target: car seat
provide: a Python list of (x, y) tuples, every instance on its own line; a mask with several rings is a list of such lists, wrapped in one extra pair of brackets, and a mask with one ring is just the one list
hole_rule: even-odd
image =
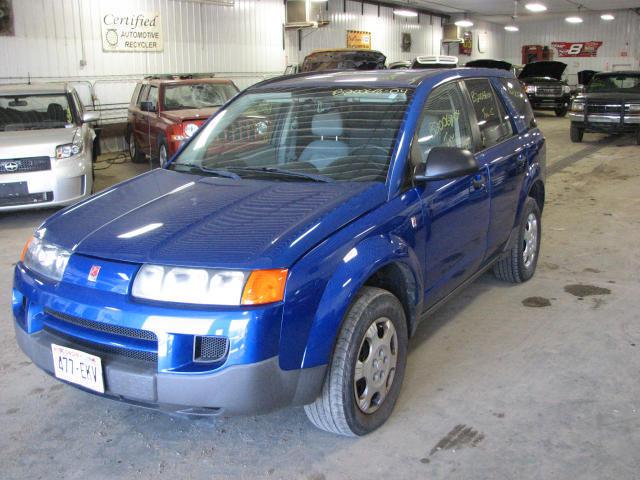
[(306, 146), (299, 158), (299, 162), (308, 162), (312, 164), (317, 168), (321, 170), (336, 160), (348, 156), (349, 149), (346, 143), (338, 139), (343, 133), (343, 122), (341, 114), (336, 112), (314, 114), (312, 118), (311, 132), (315, 136), (320, 137), (320, 140), (314, 140)]
[(47, 110), (47, 115), (49, 120), (57, 121), (66, 123), (67, 119), (66, 118), (65, 110), (60, 104), (56, 103), (49, 103)]

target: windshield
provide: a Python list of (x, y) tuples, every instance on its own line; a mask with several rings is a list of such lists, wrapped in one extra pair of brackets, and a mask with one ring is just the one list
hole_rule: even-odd
[(199, 84), (169, 85), (165, 87), (163, 109), (166, 110), (172, 110), (193, 109), (220, 106), (236, 94), (237, 90), (230, 84), (201, 83)]
[(587, 89), (587, 93), (598, 92), (617, 92), (640, 93), (640, 75), (603, 75), (601, 76), (595, 75), (591, 81)]
[(63, 94), (44, 94), (40, 95), (0, 95), (0, 131), (14, 131), (59, 128), (71, 127), (74, 122), (74, 116), (69, 104), (67, 96)]
[(385, 181), (392, 151), (412, 90), (404, 88), (349, 88), (315, 89), (308, 88), (291, 91), (277, 91), (250, 93), (241, 96), (220, 112), (200, 131), (169, 168), (176, 170), (219, 174), (223, 171), (242, 177), (263, 177), (293, 181), (312, 180)]

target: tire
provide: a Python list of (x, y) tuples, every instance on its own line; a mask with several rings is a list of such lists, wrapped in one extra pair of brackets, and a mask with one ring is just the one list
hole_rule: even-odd
[[(540, 251), (541, 237), (541, 219), (540, 210), (536, 201), (531, 197), (527, 197), (522, 214), (522, 219), (518, 234), (517, 241), (494, 266), (494, 274), (498, 279), (514, 283), (521, 283), (527, 281), (532, 278), (535, 272)], [(527, 252), (526, 249), (527, 246), (531, 247), (535, 246), (535, 250)], [(527, 232), (534, 231), (533, 237)]]
[[(304, 407), (307, 417), (316, 427), (335, 434), (347, 436), (362, 436), (380, 427), (391, 415), (400, 392), (406, 366), (408, 335), (405, 313), (400, 301), (387, 290), (373, 287), (362, 287), (344, 318), (320, 396), (312, 403)], [(356, 395), (360, 398), (364, 409), (357, 404)], [(355, 379), (357, 371), (364, 376)], [(395, 368), (392, 367), (395, 353)], [(384, 338), (391, 339), (387, 344)], [(376, 395), (380, 402), (376, 404)]]
[(581, 143), (583, 140), (584, 132), (584, 128), (578, 126), (572, 122), (571, 126), (570, 131), (570, 138), (573, 143)]
[(568, 111), (568, 107), (563, 107), (555, 109), (555, 115), (558, 117), (564, 117), (567, 115)]
[(159, 143), (158, 152), (158, 158), (159, 164), (161, 168), (165, 166), (169, 159), (168, 156), (168, 151), (166, 141), (162, 138)]
[(144, 154), (138, 149), (137, 145), (133, 131), (130, 131), (128, 135), (128, 146), (129, 154), (130, 158), (133, 163), (144, 163), (146, 160)]

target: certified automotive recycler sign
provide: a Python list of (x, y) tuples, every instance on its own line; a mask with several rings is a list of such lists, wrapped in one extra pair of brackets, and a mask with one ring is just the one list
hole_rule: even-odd
[(102, 12), (101, 19), (102, 39), (103, 51), (126, 52), (134, 52), (139, 51), (148, 52), (153, 51), (158, 52), (163, 50), (162, 28), (160, 14), (156, 12), (143, 12), (135, 10), (127, 11), (111, 11), (107, 10)]

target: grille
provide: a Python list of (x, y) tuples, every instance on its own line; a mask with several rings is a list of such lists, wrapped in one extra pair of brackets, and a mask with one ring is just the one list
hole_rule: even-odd
[(157, 363), (158, 357), (156, 352), (129, 349), (118, 347), (114, 347), (98, 344), (67, 335), (50, 326), (45, 326), (44, 330), (52, 334), (69, 342), (71, 347), (78, 347), (83, 350), (88, 350), (89, 352), (102, 353), (115, 356), (120, 356), (140, 360), (146, 362), (150, 362)]
[(45, 313), (61, 321), (81, 327), (89, 329), (126, 337), (150, 341), (157, 342), (157, 338), (156, 334), (150, 331), (115, 325), (80, 318), (58, 312), (53, 311), (49, 309), (45, 309)]
[(620, 114), (622, 111), (622, 105), (608, 105), (602, 104), (600, 105), (596, 104), (587, 104), (587, 112), (597, 114)]
[(6, 159), (0, 160), (0, 174), (6, 174), (42, 171), (51, 169), (51, 162), (49, 157), (43, 157), (34, 157), (24, 158)]
[(216, 362), (222, 360), (227, 355), (229, 343), (228, 339), (226, 337), (214, 336), (198, 336), (195, 338), (194, 353), (194, 361), (199, 362)]
[(23, 194), (12, 196), (4, 197), (0, 197), (0, 207), (5, 206), (14, 206), (21, 205), (34, 204), (46, 202), (49, 202), (53, 200), (53, 191), (48, 191), (50, 192), (45, 192), (33, 194)]
[(562, 96), (562, 87), (548, 86), (542, 87), (544, 86), (538, 86), (536, 89), (536, 95), (542, 97), (557, 97)]

